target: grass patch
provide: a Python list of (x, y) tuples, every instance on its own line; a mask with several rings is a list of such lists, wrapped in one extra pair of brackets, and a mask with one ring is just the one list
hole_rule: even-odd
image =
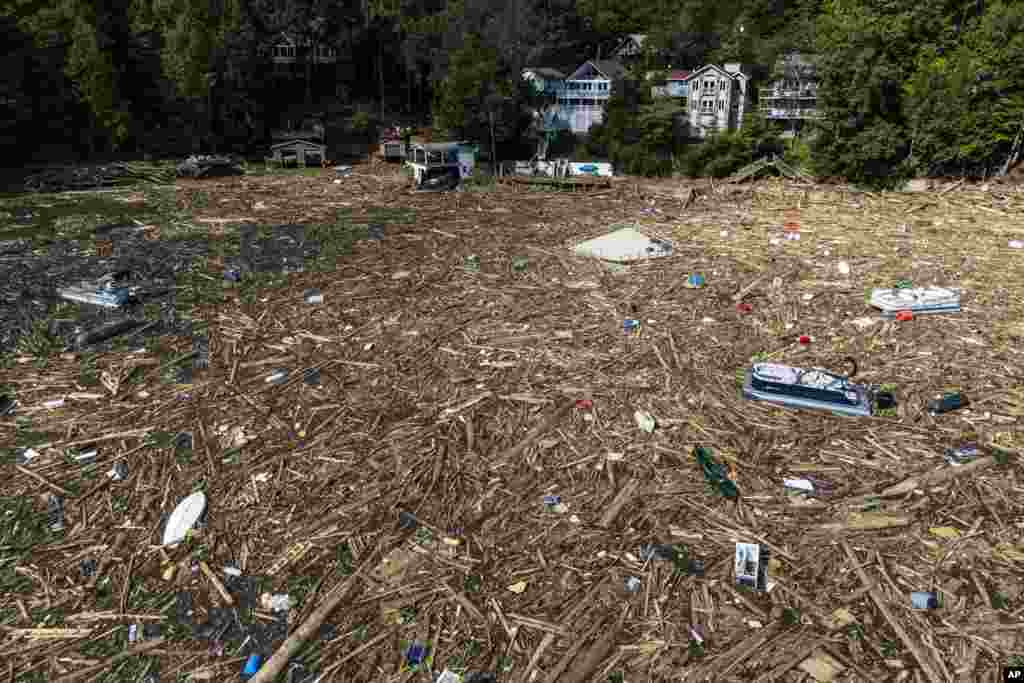
[(307, 226), (305, 233), (306, 241), (319, 241), (320, 249), (319, 255), (309, 269), (318, 272), (334, 272), (338, 258), (351, 252), (354, 243), (367, 237), (368, 230), (366, 225), (357, 225), (352, 222), (350, 212), (338, 212), (334, 222)]
[(45, 514), (33, 506), (31, 498), (17, 497), (1, 497), (0, 502), (0, 592), (10, 595), (31, 593), (39, 589), (30, 578), (16, 573), (14, 569), (30, 552), (33, 548), (48, 543), (54, 534), (47, 526)]
[(15, 348), (19, 354), (32, 357), (38, 360), (44, 360), (59, 352), (61, 348), (60, 340), (49, 333), (49, 323), (44, 320), (33, 321), (30, 331), (18, 338)]
[[(0, 229), (0, 240), (31, 239), (36, 246), (68, 239), (91, 239), (92, 230), (103, 224), (128, 222), (152, 215), (152, 210), (145, 202), (136, 204), (118, 201), (115, 194), (91, 195), (32, 194), (0, 198), (0, 211), (5, 227)], [(17, 208), (31, 212), (32, 216), (23, 224), (15, 224), (11, 221)]]

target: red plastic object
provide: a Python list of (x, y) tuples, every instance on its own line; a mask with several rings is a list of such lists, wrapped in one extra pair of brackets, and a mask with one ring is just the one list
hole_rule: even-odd
[(736, 307), (739, 312), (744, 313), (751, 313), (753, 309), (751, 305), (746, 303), (739, 303)]
[(801, 335), (797, 341), (801, 344), (808, 344), (811, 342), (811, 338), (809, 336), (805, 335)]
[(913, 312), (907, 310), (897, 312), (895, 319), (900, 322), (905, 322), (913, 320)]
[(592, 400), (586, 399), (581, 399), (576, 401), (575, 405), (577, 409), (581, 409), (586, 410), (592, 409), (593, 405)]

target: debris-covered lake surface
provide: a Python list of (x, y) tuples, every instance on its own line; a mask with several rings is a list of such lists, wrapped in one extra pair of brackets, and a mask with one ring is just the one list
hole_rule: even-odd
[[(1011, 188), (877, 194), (772, 181), (740, 186), (625, 181), (593, 194), (518, 192), (478, 184), (453, 193), (417, 194), (392, 166), (365, 164), (340, 179), (334, 174), (215, 178), (93, 195), (21, 194), (0, 199), (5, 342), (0, 381), (0, 436), (5, 482), (0, 503), (0, 672), (17, 681), (275, 680), (370, 681), (994, 681), (1006, 665), (1024, 664), (1024, 531), (1020, 453), (1022, 300), (1024, 200)], [(788, 391), (840, 402), (850, 382), (894, 399), (853, 417), (744, 397), (742, 386), (753, 365), (813, 369), (828, 380), (811, 385), (794, 369)], [(958, 287), (959, 311), (889, 317), (870, 305), (872, 289)], [(576, 254), (575, 246), (624, 227), (655, 240), (649, 258), (615, 264)], [(132, 293), (127, 303), (107, 308), (60, 298), (61, 288), (111, 275)]]

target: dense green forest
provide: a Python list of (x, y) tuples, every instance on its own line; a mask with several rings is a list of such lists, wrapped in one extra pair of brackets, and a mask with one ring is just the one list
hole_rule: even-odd
[[(7, 152), (5, 165), (50, 157), (179, 156), (194, 152), (243, 152), (268, 141), (269, 131), (306, 112), (320, 112), (342, 135), (371, 138), (375, 127), (403, 117), (460, 138), (489, 141), (491, 122), (499, 146), (528, 145), (536, 134), (529, 111), (540, 104), (518, 77), (524, 65), (569, 68), (610, 51), (626, 33), (649, 35), (633, 73), (730, 61), (772, 66), (791, 49), (816, 55), (822, 118), (796, 143), (781, 143), (768, 123), (750, 118), (742, 131), (722, 134), (698, 147), (681, 140), (677, 129), (678, 105), (652, 98), (632, 79), (615, 85), (606, 121), (581, 148), (610, 158), (629, 172), (721, 175), (767, 151), (782, 151), (817, 173), (882, 186), (913, 175), (999, 174), (1020, 148), (1024, 122), (1024, 3), (1007, 0), (714, 0), (637, 0), (631, 4), (606, 0), (82, 0), (3, 0), (0, 24), (4, 37), (0, 70), (0, 137)], [(283, 33), (337, 50), (337, 62), (324, 67), (299, 48), (297, 64), (281, 72), (262, 49)]]

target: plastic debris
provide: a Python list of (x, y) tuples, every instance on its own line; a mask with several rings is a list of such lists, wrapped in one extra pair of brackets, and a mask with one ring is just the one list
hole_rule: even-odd
[(626, 333), (634, 333), (640, 330), (640, 321), (635, 319), (626, 319), (623, 323), (623, 328)]
[(526, 590), (527, 586), (527, 581), (520, 581), (508, 586), (507, 590), (517, 594), (522, 594)]
[(516, 257), (511, 260), (511, 265), (513, 272), (524, 272), (527, 268), (529, 263), (527, 257)]
[(939, 607), (939, 601), (937, 593), (931, 592), (918, 591), (911, 593), (911, 601), (913, 609), (933, 609)]
[(242, 274), (240, 268), (234, 267), (236, 268), (231, 268), (225, 269), (223, 276), (225, 281), (236, 282), (240, 282), (242, 278)]
[(653, 433), (656, 427), (656, 420), (650, 413), (637, 410), (634, 414), (634, 418), (639, 429), (648, 434)]
[(560, 504), (561, 502), (560, 496), (554, 495), (545, 495), (543, 498), (543, 503), (546, 509), (551, 510), (556, 506)]
[(303, 296), (305, 303), (310, 304), (318, 304), (323, 303), (324, 297), (319, 289), (312, 288), (304, 291)]
[(591, 410), (593, 407), (593, 401), (588, 399), (580, 399), (575, 402), (575, 407), (580, 410)]
[(446, 668), (440, 675), (434, 683), (462, 683), (463, 680), (461, 676), (453, 672)]
[(176, 452), (186, 452), (192, 450), (193, 438), (191, 433), (187, 432), (180, 432), (173, 438), (173, 447)]
[(263, 658), (261, 654), (257, 653), (251, 653), (247, 659), (241, 673), (242, 680), (248, 680), (255, 676), (261, 667), (263, 662)]
[(276, 369), (264, 380), (266, 383), (277, 384), (282, 384), (286, 382), (290, 373), (288, 369)]
[(126, 463), (117, 461), (107, 473), (107, 475), (113, 482), (122, 481), (128, 477), (128, 467)]
[(1024, 249), (1024, 241), (1018, 240), (1011, 240), (1007, 243), (1009, 247), (1015, 249)]
[(98, 453), (97, 449), (94, 447), (88, 446), (78, 450), (77, 452), (72, 453), (71, 457), (80, 464), (90, 464), (95, 461)]
[(91, 559), (82, 560), (79, 564), (79, 568), (80, 574), (83, 579), (88, 579), (95, 574), (98, 567), (97, 560), (89, 558)]
[(627, 592), (634, 593), (639, 592), (642, 584), (640, 579), (634, 576), (630, 576), (625, 579), (625, 588)]
[(705, 281), (703, 275), (697, 274), (689, 274), (684, 285), (685, 287), (691, 289), (698, 289), (704, 287)]
[(168, 518), (163, 534), (162, 545), (166, 546), (176, 544), (185, 539), (189, 531), (195, 527), (196, 523), (200, 521), (206, 509), (207, 502), (205, 494), (201, 492), (195, 492), (181, 501)]
[(697, 446), (694, 450), (694, 455), (702, 469), (706, 481), (718, 490), (723, 497), (730, 498), (738, 498), (738, 492), (735, 482), (731, 479), (728, 468), (724, 465), (715, 461), (709, 448)]
[(835, 678), (847, 668), (829, 654), (820, 650), (815, 650), (813, 655), (799, 663), (798, 668), (808, 674), (819, 683), (831, 683)]
[(960, 308), (961, 290), (957, 288), (929, 287), (905, 288), (898, 287), (891, 289), (873, 289), (869, 301), (872, 306), (881, 310), (883, 317), (894, 318), (899, 311), (909, 311), (915, 315), (958, 312)]
[(405, 660), (405, 665), (411, 670), (416, 671), (420, 665), (424, 664), (427, 658), (427, 646), (418, 639), (409, 645), (404, 654)]
[(812, 340), (810, 336), (806, 335), (800, 335), (798, 339), (798, 343), (802, 345), (806, 345), (810, 344)]
[(479, 272), (480, 268), (480, 257), (476, 255), (469, 255), (464, 260), (464, 269), (473, 272)]
[(0, 395), (0, 416), (5, 416), (12, 413), (17, 403), (17, 401), (11, 397), (6, 395)]
[(928, 406), (928, 412), (932, 416), (954, 411), (968, 406), (970, 402), (966, 395), (959, 392), (950, 392), (942, 395), (942, 397), (929, 401)]
[(208, 369), (210, 360), (209, 357), (209, 341), (207, 337), (203, 336), (193, 337), (192, 349), (195, 355), (192, 360), (193, 368), (198, 369)]
[(735, 579), (737, 584), (759, 591), (765, 591), (767, 584), (767, 572), (768, 554), (766, 549), (759, 544), (737, 542), (735, 549)]
[(39, 456), (41, 454), (30, 447), (20, 447), (15, 450), (15, 462), (19, 465), (26, 465), (33, 459)]
[(837, 265), (837, 270), (841, 275), (846, 276), (850, 274), (851, 270), (850, 265), (844, 261), (840, 261)]
[(316, 368), (308, 368), (303, 371), (303, 381), (306, 385), (313, 386), (319, 386), (321, 382), (320, 370)]
[(53, 494), (49, 494), (47, 500), (47, 520), (49, 528), (54, 532), (61, 532), (64, 528), (64, 507), (62, 498)]
[(130, 292), (129, 287), (116, 286), (112, 280), (85, 282), (59, 289), (58, 294), (60, 298), (79, 303), (85, 303), (110, 308), (119, 308), (128, 300)]
[(944, 458), (949, 465), (958, 466), (969, 463), (979, 457), (980, 453), (977, 444), (965, 444), (957, 447), (945, 449)]
[(293, 602), (288, 594), (277, 594), (263, 593), (260, 598), (263, 608), (275, 612), (286, 612), (293, 608)]
[(906, 310), (897, 312), (895, 316), (895, 320), (899, 322), (909, 322), (913, 320), (914, 316), (912, 311)]
[(753, 306), (747, 303), (740, 303), (736, 305), (737, 311), (744, 314), (749, 314), (753, 312)]
[(808, 479), (784, 479), (783, 483), (785, 488), (809, 493), (814, 491), (814, 486)]
[(419, 527), (419, 523), (415, 516), (411, 513), (406, 511), (401, 511), (399, 514), (399, 527), (405, 530), (414, 530)]

